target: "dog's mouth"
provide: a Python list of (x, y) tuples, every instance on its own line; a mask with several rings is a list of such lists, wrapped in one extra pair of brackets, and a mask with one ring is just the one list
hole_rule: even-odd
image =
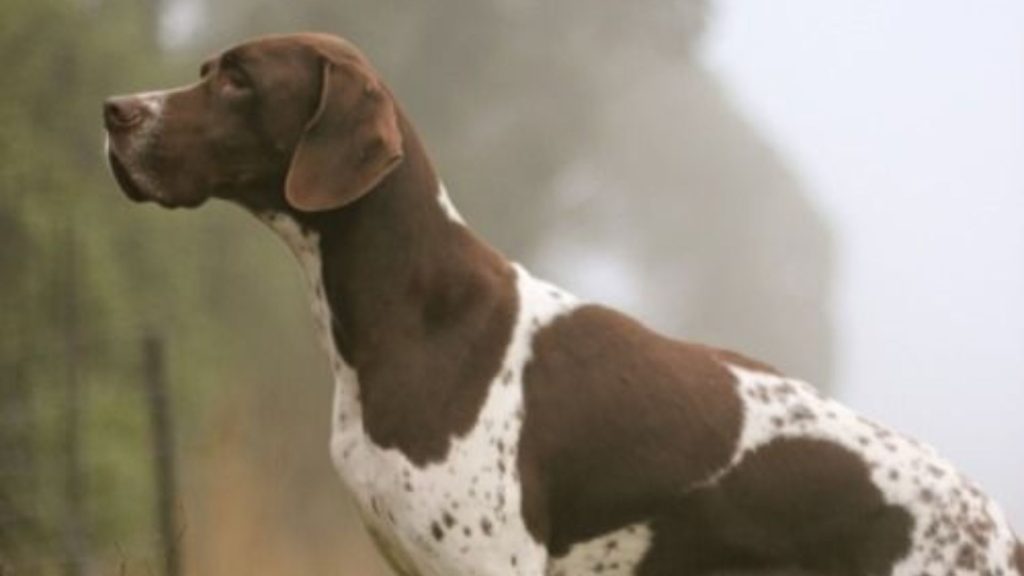
[(143, 202), (153, 199), (142, 190), (132, 177), (129, 171), (113, 149), (108, 148), (107, 153), (109, 163), (113, 174), (119, 186), (128, 198), (136, 202)]
[(111, 145), (107, 151), (108, 161), (116, 181), (126, 196), (134, 202), (154, 202), (165, 208), (192, 208), (203, 204), (207, 198), (203, 195), (183, 195), (179, 198), (170, 198), (153, 189), (153, 182), (145, 177), (141, 178), (132, 172)]

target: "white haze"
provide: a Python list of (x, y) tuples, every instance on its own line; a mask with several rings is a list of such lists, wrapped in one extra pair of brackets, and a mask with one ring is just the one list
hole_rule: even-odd
[(928, 440), (1004, 503), (1019, 529), (1024, 527), (1024, 4), (1016, 0), (892, 0), (731, 0), (717, 3), (704, 51), (704, 63), (723, 80), (739, 107), (789, 161), (834, 228), (836, 237), (836, 391), (851, 405), (906, 432)]

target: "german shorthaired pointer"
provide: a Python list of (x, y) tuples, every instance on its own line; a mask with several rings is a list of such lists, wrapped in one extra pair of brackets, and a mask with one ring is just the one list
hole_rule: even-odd
[(930, 448), (863, 418), (804, 384), (733, 352), (666, 339), (614, 310), (582, 302), (504, 259), (468, 229), (450, 202), (410, 122), (364, 56), (350, 44), (332, 36), (304, 34), (264, 37), (234, 47), (202, 64), (199, 82), (182, 88), (109, 99), (104, 109), (112, 171), (127, 196), (171, 207), (196, 206), (213, 196), (242, 205), (280, 234), (298, 256), (311, 285), (313, 308), (333, 369), (336, 391), (330, 452), (340, 474), (358, 502), (367, 528), (396, 571), (404, 575), (790, 575), (1024, 576), (1024, 551), (998, 507)]

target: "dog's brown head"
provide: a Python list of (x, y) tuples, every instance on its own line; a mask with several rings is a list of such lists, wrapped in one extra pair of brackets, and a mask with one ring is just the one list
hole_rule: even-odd
[(374, 188), (402, 159), (402, 139), (396, 106), (391, 95), (362, 54), (352, 45), (336, 37), (317, 34), (266, 36), (233, 47), (202, 64), (199, 82), (178, 89), (110, 98), (104, 103), (104, 119), (108, 134), (108, 155), (115, 177), (127, 195), (136, 200), (152, 200), (169, 207), (199, 205), (211, 196), (235, 200), (257, 210), (287, 205), (302, 211), (322, 211), (344, 206)]

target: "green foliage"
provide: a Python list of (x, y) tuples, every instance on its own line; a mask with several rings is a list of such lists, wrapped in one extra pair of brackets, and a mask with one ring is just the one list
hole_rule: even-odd
[[(246, 309), (267, 308), (279, 289), (295, 291), (295, 285), (260, 282), (260, 289), (235, 299), (225, 285), (241, 281), (225, 262), (254, 262), (251, 224), (226, 208), (206, 210), (184, 217), (153, 208), (134, 205), (122, 196), (108, 173), (102, 147), (101, 102), (108, 95), (167, 85), (182, 78), (154, 44), (152, 16), (138, 1), (6, 0), (0, 4), (0, 64), (8, 80), (0, 94), (0, 292), (0, 484), (1, 503), (28, 520), (15, 526), (0, 525), (0, 564), (60, 560), (65, 518), (65, 388), (73, 369), (81, 385), (81, 426), (78, 436), (82, 454), (87, 549), (94, 561), (110, 563), (155, 555), (150, 433), (140, 367), (142, 333), (153, 329), (168, 343), (180, 442), (185, 446), (202, 434), (203, 408), (238, 374), (241, 344), (228, 333), (246, 322)], [(30, 444), (28, 464), (16, 463), (2, 447)], [(29, 416), (16, 422), (3, 415), (22, 412)], [(239, 320), (234, 324), (221, 321), (227, 314)]]
[[(149, 520), (147, 507), (122, 497), (145, 490), (143, 452), (130, 441), (146, 435), (137, 415), (140, 401), (130, 373), (127, 350), (114, 352), (106, 343), (111, 339), (132, 340), (109, 322), (111, 302), (124, 297), (108, 287), (119, 271), (112, 263), (112, 245), (107, 234), (116, 223), (92, 217), (111, 190), (102, 169), (98, 115), (100, 96), (117, 76), (140, 73), (147, 55), (130, 31), (138, 28), (137, 12), (124, 2), (89, 8), (81, 3), (56, 0), (14, 0), (0, 8), (0, 61), (10, 81), (0, 95), (0, 210), (4, 223), (0, 265), (0, 301), (7, 312), (0, 323), (0, 367), (20, 366), (19, 382), (3, 382), (4, 387), (27, 387), (27, 397), (0, 396), (8, 411), (28, 412), (19, 430), (6, 425), (2, 433), (32, 444), (30, 461), (14, 463), (0, 455), (0, 467), (9, 467), (0, 487), (8, 496), (8, 504), (28, 520), (7, 531), (3, 552), (12, 563), (57, 557), (64, 515), (62, 454), (64, 443), (64, 387), (73, 363), (83, 390), (83, 424), (78, 438), (88, 455), (83, 459), (87, 511), (116, 511), (118, 504), (135, 507), (130, 513), (88, 514), (94, 520), (84, 527), (90, 545), (102, 547), (119, 540), (128, 540)], [(11, 543), (23, 528), (31, 528), (34, 541)], [(77, 310), (74, 334), (68, 334), (70, 308)], [(121, 19), (108, 20), (114, 9)], [(100, 444), (102, 451), (87, 450)], [(74, 359), (68, 350), (75, 345)]]

